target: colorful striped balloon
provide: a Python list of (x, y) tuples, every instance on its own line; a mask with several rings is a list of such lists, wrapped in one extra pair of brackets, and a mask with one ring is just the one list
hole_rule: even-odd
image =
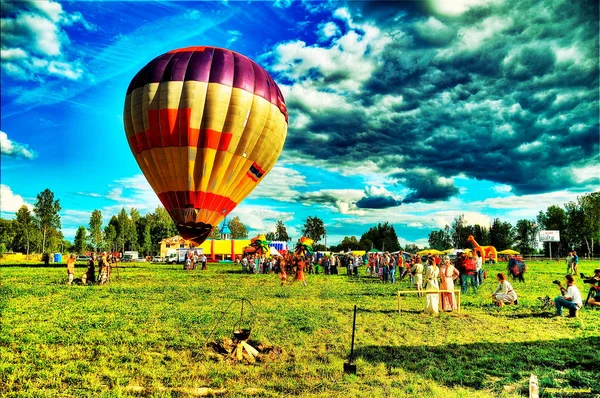
[(212, 47), (189, 47), (168, 52), (151, 61), (135, 75), (128, 88), (124, 108), (124, 123), (128, 142), (141, 170), (176, 224), (182, 237), (200, 244), (208, 237), (212, 229), (248, 195), (274, 166), (282, 150), (287, 133), (288, 117), (285, 101), (277, 85), (265, 70), (249, 58), (230, 50)]

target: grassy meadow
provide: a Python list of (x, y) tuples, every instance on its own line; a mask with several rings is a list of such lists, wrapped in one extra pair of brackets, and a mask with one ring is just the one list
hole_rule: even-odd
[[(477, 293), (470, 292), (462, 298), (462, 314), (424, 315), (425, 300), (412, 295), (402, 297), (402, 315), (397, 312), (396, 290), (412, 289), (408, 282), (383, 285), (364, 276), (356, 279), (340, 276), (307, 275), (308, 287), (297, 282), (281, 287), (276, 275), (245, 275), (235, 265), (210, 265), (209, 270), (183, 271), (181, 266), (141, 263), (120, 268), (120, 277), (107, 286), (66, 286), (65, 265), (50, 267), (0, 264), (0, 397), (120, 397), (129, 396), (180, 397), (202, 395), (234, 397), (405, 397), (468, 397), (527, 396), (530, 374), (539, 376), (540, 396), (596, 396), (600, 395), (599, 357), (600, 339), (600, 309), (583, 308), (579, 318), (551, 318), (552, 309), (542, 309), (538, 297), (560, 293), (551, 280), (563, 278), (565, 266), (552, 262), (531, 262), (525, 284), (512, 282), (520, 298), (518, 307), (491, 307), (489, 296), (497, 285), (495, 278), (489, 277)], [(229, 337), (240, 315), (240, 298), (251, 300), (253, 308), (246, 306), (245, 316), (252, 328), (250, 343), (264, 350), (255, 364), (232, 362), (214, 348)], [(350, 352), (353, 304), (358, 305), (355, 352), (358, 375), (345, 375), (342, 368)], [(599, 262), (581, 262), (580, 271), (590, 275)], [(504, 263), (487, 267), (489, 276), (504, 270)], [(578, 285), (585, 299), (588, 289), (579, 279)], [(84, 264), (78, 264), (76, 278), (86, 270)], [(590, 391), (576, 395), (573, 390)]]

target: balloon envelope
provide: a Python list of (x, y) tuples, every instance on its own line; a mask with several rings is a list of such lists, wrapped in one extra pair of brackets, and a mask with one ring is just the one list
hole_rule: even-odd
[(249, 58), (229, 50), (212, 47), (189, 47), (171, 51), (152, 60), (134, 76), (127, 90), (124, 111), (124, 122), (128, 143), (142, 171), (175, 223), (182, 237), (200, 243), (205, 240), (213, 228), (246, 197), (273, 167), (282, 150), (287, 132), (288, 116), (284, 99), (277, 85), (265, 70)]

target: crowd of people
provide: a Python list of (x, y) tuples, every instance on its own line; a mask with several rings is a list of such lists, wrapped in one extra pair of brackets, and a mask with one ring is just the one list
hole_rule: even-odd
[[(86, 285), (94, 284), (103, 285), (109, 282), (112, 274), (112, 269), (118, 267), (118, 258), (107, 252), (102, 252), (98, 257), (94, 252), (88, 261), (86, 272), (79, 278), (74, 278), (75, 270), (76, 256), (73, 254), (69, 257), (66, 263), (67, 273), (67, 284), (70, 285), (74, 283)], [(98, 273), (96, 277), (96, 270), (95, 272), (96, 264), (98, 267)]]
[[(406, 278), (415, 287), (418, 297), (426, 297), (425, 313), (450, 312), (457, 309), (457, 302), (454, 291), (456, 282), (460, 287), (462, 295), (468, 293), (470, 287), (475, 293), (486, 277), (482, 259), (475, 250), (469, 255), (464, 252), (458, 252), (454, 262), (449, 256), (431, 255), (423, 256), (404, 253), (369, 253), (362, 256), (349, 253), (345, 254), (315, 255), (306, 253), (301, 255), (289, 252), (283, 256), (268, 257), (260, 253), (248, 254), (235, 260), (241, 267), (242, 272), (252, 274), (264, 274), (273, 273), (278, 275), (282, 285), (286, 284), (290, 278), (307, 285), (305, 273), (312, 274), (338, 275), (344, 271), (348, 277), (359, 277), (359, 267), (364, 266), (366, 276), (382, 283), (396, 283)], [(86, 272), (78, 279), (74, 279), (76, 256), (71, 254), (66, 264), (68, 283), (91, 284), (103, 285), (109, 282), (114, 268), (118, 269), (118, 258), (104, 251), (98, 257), (94, 252), (88, 262)], [(572, 317), (583, 306), (583, 298), (575, 282), (579, 262), (576, 252), (570, 252), (567, 261), (566, 289), (557, 281), (562, 294), (554, 299), (557, 317), (562, 315), (562, 308), (568, 308)], [(499, 284), (491, 296), (492, 302), (499, 306), (518, 304), (518, 295), (504, 273), (499, 273), (495, 276)], [(520, 257), (511, 255), (508, 259), (507, 272), (515, 280), (523, 282), (527, 267)], [(600, 267), (594, 271), (594, 276), (583, 281), (592, 285), (586, 303), (595, 306), (600, 306)], [(184, 262), (184, 269), (193, 271), (199, 263), (202, 270), (207, 270), (207, 257), (201, 253), (189, 253)], [(96, 265), (99, 269), (96, 276)]]

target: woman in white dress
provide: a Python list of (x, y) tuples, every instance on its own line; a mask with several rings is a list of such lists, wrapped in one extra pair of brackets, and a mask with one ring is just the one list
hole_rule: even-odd
[[(454, 266), (451, 262), (448, 256), (444, 256), (442, 262), (440, 269), (441, 283), (441, 289), (453, 291), (454, 289), (454, 280), (458, 278), (459, 272)], [(458, 309), (456, 298), (454, 292), (446, 292), (441, 294), (441, 306), (443, 311), (452, 311)]]
[(517, 295), (512, 286), (506, 279), (503, 273), (498, 273), (497, 278), (500, 283), (496, 291), (492, 294), (492, 298), (493, 302), (499, 306), (503, 306), (505, 304), (517, 304)]
[(432, 313), (437, 314), (439, 311), (439, 292), (437, 292), (439, 289), (439, 284), (438, 280), (440, 271), (433, 259), (429, 259), (425, 274), (426, 288), (426, 304), (425, 313)]

